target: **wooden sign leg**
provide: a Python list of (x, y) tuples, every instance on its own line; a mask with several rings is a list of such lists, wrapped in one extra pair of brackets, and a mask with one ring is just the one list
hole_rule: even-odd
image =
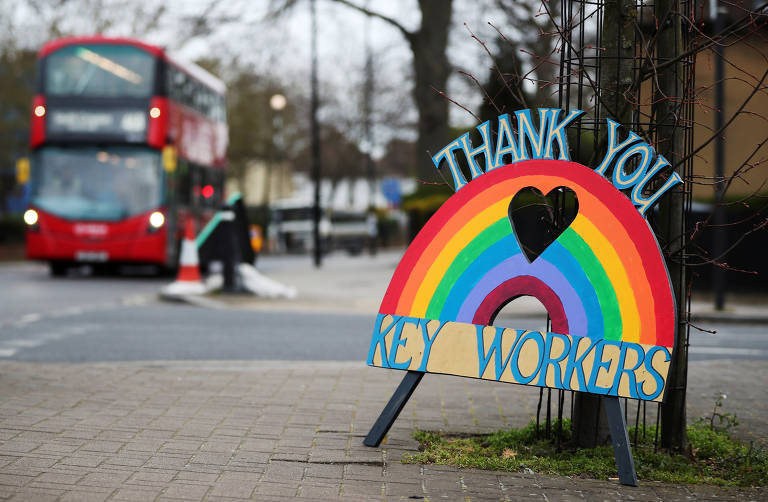
[(614, 396), (604, 396), (603, 400), (609, 424), (610, 431), (619, 478), (620, 483), (624, 485), (637, 486), (638, 484), (637, 476), (623, 413), (619, 398)]
[(416, 388), (425, 373), (414, 371), (408, 371), (362, 443), (367, 446), (376, 447), (380, 444)]

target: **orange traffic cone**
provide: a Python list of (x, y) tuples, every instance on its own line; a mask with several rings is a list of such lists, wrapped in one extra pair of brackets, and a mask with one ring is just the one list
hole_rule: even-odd
[(185, 235), (182, 241), (177, 278), (174, 282), (161, 289), (163, 294), (169, 296), (191, 295), (204, 294), (206, 289), (201, 279), (197, 246), (195, 242), (194, 225), (192, 221), (188, 219), (185, 231)]

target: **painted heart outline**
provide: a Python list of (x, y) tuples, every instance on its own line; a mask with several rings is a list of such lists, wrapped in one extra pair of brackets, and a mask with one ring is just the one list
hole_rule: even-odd
[(529, 263), (535, 261), (571, 224), (578, 213), (579, 204), (576, 194), (573, 190), (565, 186), (559, 186), (552, 189), (545, 195), (537, 187), (529, 186), (518, 191), (511, 199), (508, 208), (508, 217), (519, 246)]

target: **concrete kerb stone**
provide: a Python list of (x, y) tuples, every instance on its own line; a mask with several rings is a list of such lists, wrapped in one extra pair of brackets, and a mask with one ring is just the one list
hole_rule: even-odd
[[(214, 361), (74, 364), (0, 362), (0, 498), (15, 497), (22, 500), (285, 500), (297, 497), (320, 500), (411, 500), (415, 497), (452, 500), (630, 500), (710, 499), (755, 500), (768, 498), (766, 488), (738, 489), (697, 486), (673, 486), (642, 481), (639, 488), (620, 487), (615, 481), (579, 479), (533, 474), (491, 472), (445, 466), (401, 464), (402, 456), (418, 451), (412, 433), (416, 428), (468, 433), (488, 432), (505, 426), (526, 424), (534, 414), (539, 392), (533, 388), (428, 374), (380, 449), (363, 447), (362, 439), (403, 373), (371, 368), (355, 363)], [(691, 364), (689, 415), (692, 419), (711, 410), (714, 392), (728, 393), (726, 411), (736, 413), (742, 423), (735, 433), (767, 446), (768, 414), (765, 386), (743, 386), (740, 375), (748, 371), (755, 381), (767, 381), (768, 369), (760, 362), (742, 363), (715, 362)]]
[(219, 310), (231, 308), (231, 306), (226, 302), (217, 300), (210, 295), (198, 295), (172, 294), (162, 292), (157, 295), (159, 300), (174, 303), (188, 304), (206, 308), (216, 309)]
[(695, 312), (691, 314), (691, 322), (696, 323), (709, 322), (713, 323), (736, 324), (751, 324), (768, 325), (768, 312), (764, 313), (750, 313), (735, 311), (727, 312), (713, 311), (705, 311)]

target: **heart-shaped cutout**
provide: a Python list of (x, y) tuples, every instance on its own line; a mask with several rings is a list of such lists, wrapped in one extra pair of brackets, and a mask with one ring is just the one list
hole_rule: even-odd
[(508, 210), (510, 223), (515, 234), (519, 245), (529, 262), (532, 262), (545, 251), (547, 247), (559, 237), (572, 223), (578, 212), (578, 200), (574, 191), (564, 186), (558, 186), (545, 195), (538, 189), (534, 187), (526, 187), (517, 192), (510, 202)]

